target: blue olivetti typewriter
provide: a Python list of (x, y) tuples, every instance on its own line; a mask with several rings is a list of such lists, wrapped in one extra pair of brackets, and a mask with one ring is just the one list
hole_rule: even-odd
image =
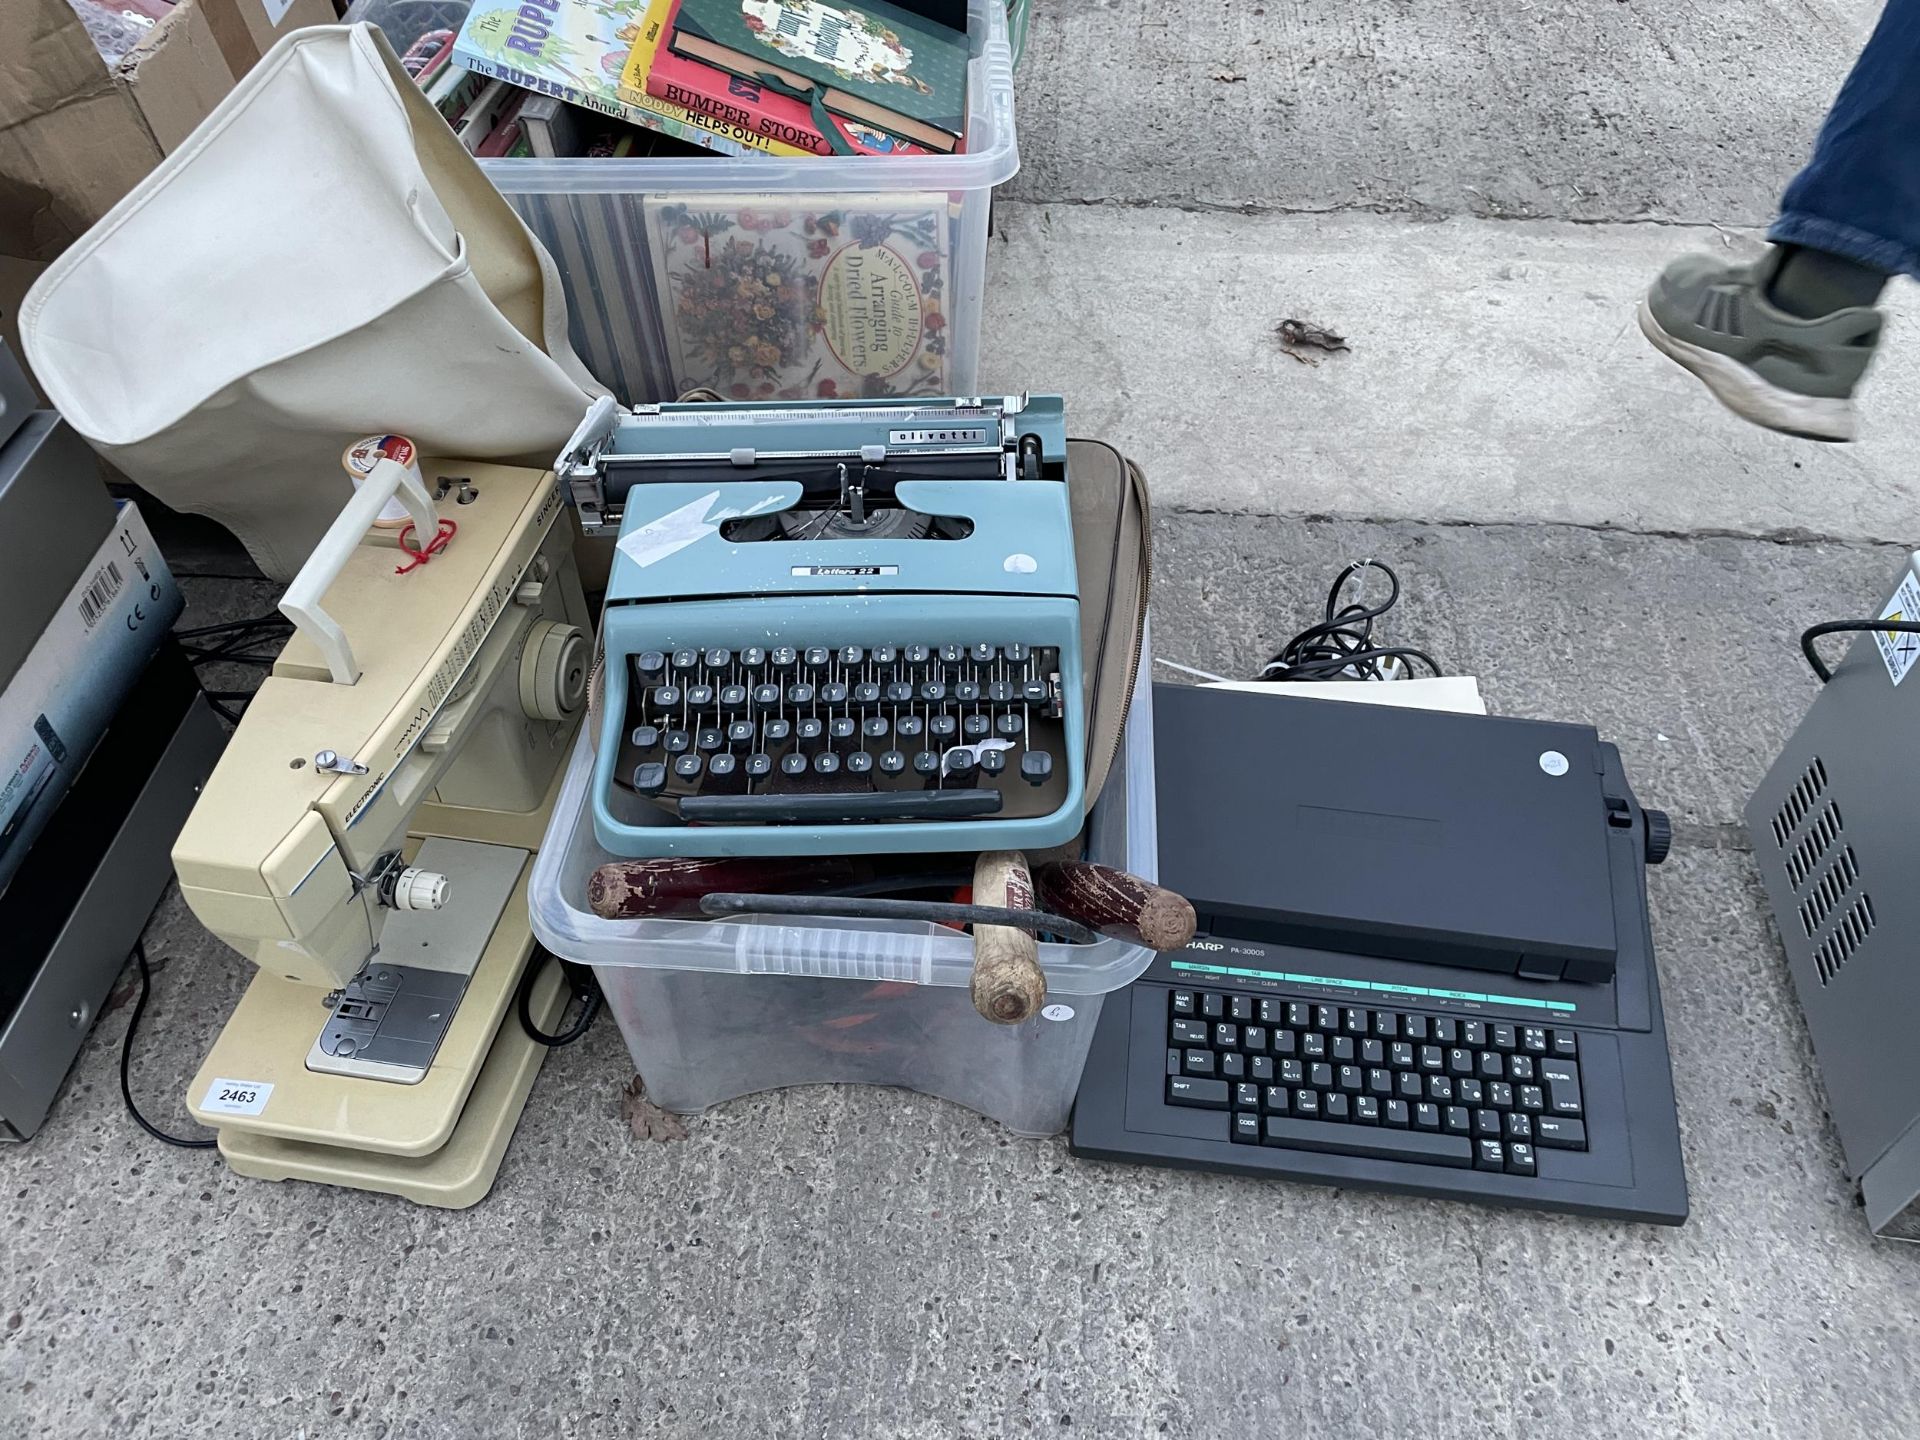
[(1082, 826), (1086, 726), (1076, 565), (1068, 501), (1063, 403), (1056, 396), (775, 404), (670, 404), (624, 412), (598, 405), (559, 462), (587, 528), (620, 526), (602, 625), (601, 708), (592, 801), (596, 837), (609, 852), (632, 857), (953, 851), (1057, 846)]

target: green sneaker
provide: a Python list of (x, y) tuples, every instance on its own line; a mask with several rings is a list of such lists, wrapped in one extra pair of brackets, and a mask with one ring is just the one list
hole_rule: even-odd
[(1679, 259), (1665, 270), (1639, 305), (1639, 326), (1656, 348), (1696, 375), (1723, 404), (1753, 424), (1818, 441), (1851, 441), (1857, 430), (1852, 395), (1873, 357), (1882, 330), (1882, 312), (1870, 307), (1847, 308), (1816, 319), (1802, 319), (1776, 308), (1767, 295), (1785, 252), (1774, 247), (1751, 265), (1732, 265), (1699, 255)]

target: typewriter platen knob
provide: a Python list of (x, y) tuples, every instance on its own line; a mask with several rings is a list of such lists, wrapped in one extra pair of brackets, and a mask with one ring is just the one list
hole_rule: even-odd
[(1649, 867), (1663, 863), (1670, 853), (1673, 837), (1672, 823), (1668, 813), (1661, 810), (1648, 808), (1643, 810), (1645, 850), (1645, 862)]

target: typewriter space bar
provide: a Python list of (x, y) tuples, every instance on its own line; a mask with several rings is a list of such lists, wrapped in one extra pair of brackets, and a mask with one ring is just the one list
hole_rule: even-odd
[(691, 822), (795, 824), (900, 821), (947, 821), (993, 815), (1003, 808), (1000, 791), (981, 787), (940, 790), (684, 796), (679, 801), (680, 817)]

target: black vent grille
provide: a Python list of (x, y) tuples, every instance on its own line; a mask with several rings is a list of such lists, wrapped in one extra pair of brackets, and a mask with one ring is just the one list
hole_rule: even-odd
[(1875, 928), (1876, 920), (1870, 897), (1862, 892), (1850, 908), (1839, 917), (1829, 935), (1814, 951), (1815, 966), (1823, 986), (1829, 984)]
[(1830, 802), (1805, 820), (1804, 831), (1789, 848), (1785, 863), (1786, 873), (1796, 891), (1803, 891), (1843, 832), (1843, 821), (1837, 804)]
[(1782, 855), (1782, 867), (1798, 901), (1798, 916), (1806, 939), (1811, 942), (1814, 967), (1822, 987), (1830, 984), (1875, 928), (1877, 922), (1871, 898), (1863, 886), (1857, 854), (1845, 838), (1844, 820), (1837, 802), (1827, 796), (1829, 780), (1823, 761), (1815, 756), (1771, 820), (1771, 830)]
[(1783, 849), (1787, 848), (1793, 833), (1812, 810), (1814, 805), (1827, 786), (1827, 777), (1823, 762), (1816, 756), (1772, 820), (1772, 828), (1777, 844)]

